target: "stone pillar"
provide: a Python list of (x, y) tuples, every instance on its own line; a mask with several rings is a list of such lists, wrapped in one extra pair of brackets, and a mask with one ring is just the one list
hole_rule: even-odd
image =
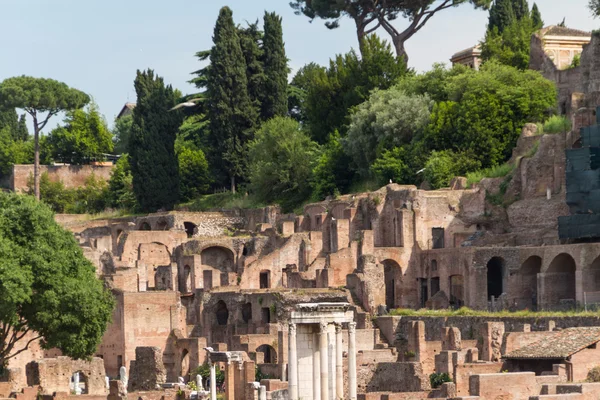
[(259, 400), (267, 400), (267, 394), (266, 387), (265, 385), (261, 385), (259, 389)]
[(317, 334), (313, 334), (313, 349), (314, 347), (313, 356), (313, 400), (320, 400), (321, 391), (320, 380), (321, 369), (320, 366), (320, 350), (319, 352), (320, 336)]
[(297, 354), (296, 331), (296, 324), (290, 322), (288, 330), (288, 374), (289, 396), (290, 400), (298, 400), (298, 373), (297, 369), (298, 367)]
[(328, 400), (329, 388), (328, 360), (328, 324), (324, 322), (320, 322), (320, 333), (319, 344), (321, 371), (320, 383), (321, 387), (321, 400)]
[(349, 400), (357, 400), (357, 377), (356, 354), (356, 341), (355, 337), (356, 329), (356, 323), (351, 321), (348, 325), (348, 332), (349, 336), (348, 343), (348, 374), (349, 396)]
[(342, 332), (342, 327), (339, 323), (335, 325), (336, 349), (336, 400), (340, 400), (344, 398), (343, 381), (343, 355)]
[(216, 386), (216, 365), (211, 360), (210, 365), (210, 394), (211, 400), (215, 400), (217, 399)]
[(81, 389), (79, 385), (80, 381), (79, 372), (75, 372), (73, 376), (74, 387), (74, 391), (76, 395), (80, 395), (81, 393)]

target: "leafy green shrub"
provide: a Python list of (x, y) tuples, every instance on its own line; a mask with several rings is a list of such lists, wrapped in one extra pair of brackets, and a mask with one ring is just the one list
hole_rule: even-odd
[(544, 124), (543, 132), (547, 134), (553, 134), (564, 133), (570, 131), (572, 127), (571, 121), (567, 118), (563, 116), (556, 116), (556, 115), (549, 118)]
[(108, 207), (109, 201), (109, 190), (107, 182), (99, 179), (93, 174), (87, 178), (84, 186), (74, 190), (73, 203), (67, 206), (65, 210), (68, 213), (82, 214), (85, 213), (98, 213), (103, 211)]
[(443, 383), (448, 382), (452, 382), (452, 380), (450, 376), (446, 373), (432, 373), (430, 376), (430, 383), (432, 388), (437, 388), (441, 387)]
[(426, 164), (425, 163), (424, 179), (428, 181), (434, 189), (448, 187), (452, 178), (476, 170), (481, 167), (481, 163), (471, 156), (470, 152), (464, 152), (456, 153), (450, 150), (433, 151)]
[(505, 177), (514, 170), (515, 166), (509, 163), (505, 163), (500, 165), (476, 171), (472, 172), (466, 174), (467, 182), (468, 185), (471, 186), (480, 182), (484, 178), (494, 178)]
[(111, 173), (111, 177), (108, 183), (109, 190), (108, 197), (108, 203), (110, 207), (130, 210), (134, 210), (137, 206), (137, 202), (133, 191), (132, 174), (129, 162), (129, 156), (125, 153), (117, 162)]
[(195, 146), (189, 144), (182, 147), (178, 154), (179, 171), (180, 179), (180, 190), (182, 200), (189, 200), (207, 192), (211, 181), (208, 162), (203, 151)]
[[(55, 213), (64, 213), (67, 208), (73, 204), (75, 195), (75, 191), (73, 190), (66, 189), (62, 181), (52, 181), (50, 180), (47, 172), (43, 172), (40, 177), (40, 200), (47, 204)], [(27, 183), (27, 193), (31, 195), (34, 193), (33, 186), (33, 175), (30, 175)]]
[[(210, 379), (210, 367), (208, 363), (198, 366), (194, 371), (190, 373), (190, 377), (194, 377), (199, 374), (203, 379), (203, 380)], [(222, 385), (225, 379), (225, 375), (221, 369), (217, 367), (215, 373), (216, 371), (216, 382), (217, 386)]]

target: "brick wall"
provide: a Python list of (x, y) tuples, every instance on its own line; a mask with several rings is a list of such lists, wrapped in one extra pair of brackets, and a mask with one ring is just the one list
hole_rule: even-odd
[[(91, 166), (93, 165), (58, 165), (54, 166), (40, 165), (40, 174), (47, 173), (51, 181), (62, 181), (66, 188), (76, 188), (84, 186), (86, 180), (93, 174), (99, 179), (108, 181), (114, 165)], [(29, 177), (33, 175), (34, 165), (14, 165), (10, 182), (10, 189), (16, 192), (23, 192), (27, 190), (27, 184)]]

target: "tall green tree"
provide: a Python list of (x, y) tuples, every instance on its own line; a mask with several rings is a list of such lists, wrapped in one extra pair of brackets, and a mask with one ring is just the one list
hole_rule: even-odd
[(513, 0), (513, 9), (516, 19), (521, 20), (521, 19), (530, 17), (530, 13), (528, 1), (526, 0)]
[(207, 116), (209, 120), (210, 134), (210, 142), (212, 149), (211, 162), (216, 162), (221, 156), (223, 169), (229, 177), (232, 192), (236, 191), (236, 181), (245, 178), (247, 174), (247, 146), (253, 135), (257, 113), (248, 93), (246, 66), (240, 44), (240, 40), (232, 16), (232, 11), (227, 7), (223, 7), (220, 11), (214, 31), (213, 39), (214, 45), (210, 53), (210, 66), (206, 83), (207, 93)]
[(40, 167), (40, 150), (39, 143), (40, 133), (47, 124), (51, 117), (63, 111), (68, 111), (81, 108), (91, 101), (88, 95), (78, 90), (70, 88), (66, 84), (50, 79), (21, 76), (6, 79), (0, 85), (0, 108), (20, 108), (27, 112), (33, 119), (34, 135), (34, 192), (36, 199), (40, 199)]
[(84, 255), (72, 233), (62, 228), (55, 222), (53, 213), (46, 205), (28, 196), (14, 194), (0, 193), (0, 286), (0, 365), (5, 366), (10, 359), (25, 351), (33, 341), (39, 339), (44, 349), (59, 348), (63, 355), (75, 358), (86, 358), (94, 354), (111, 319), (114, 301), (110, 293), (96, 276), (96, 269)]
[(6, 109), (0, 109), (0, 129), (7, 128), (11, 133), (14, 137), (14, 133), (17, 130), (19, 122), (19, 117), (15, 109), (16, 108), (8, 108)]
[(600, 0), (589, 0), (588, 5), (588, 7), (592, 13), (593, 16), (596, 17), (600, 16)]
[[(407, 63), (408, 55), (406, 51), (405, 44), (411, 37), (424, 27), (433, 16), (446, 9), (468, 3), (477, 8), (488, 8), (492, 0), (390, 0), (386, 1), (368, 0), (350, 0), (346, 1), (332, 0), (293, 0), (290, 4), (298, 15), (302, 14), (312, 19), (319, 18), (326, 21), (326, 26), (331, 29), (338, 27), (341, 17), (349, 17), (355, 22), (357, 38), (362, 51), (362, 44), (365, 37), (380, 28), (384, 29), (390, 36), (398, 57), (402, 58)], [(394, 25), (394, 21), (401, 17), (408, 19), (408, 26), (403, 30), (399, 30)]]
[(496, 27), (498, 33), (502, 33), (506, 27), (510, 25), (516, 18), (515, 12), (513, 8), (513, 0), (496, 0), (494, 4), (490, 9), (489, 13), (488, 28), (489, 31), (493, 31)]
[(26, 122), (26, 118), (25, 114), (22, 114), (19, 118), (18, 124), (17, 126), (16, 133), (14, 136), (15, 140), (26, 141), (29, 139), (29, 133), (28, 128)]
[(265, 86), (267, 78), (262, 60), (264, 56), (264, 51), (261, 47), (261, 43), (264, 39), (263, 32), (258, 28), (258, 21), (250, 24), (244, 28), (238, 27), (238, 33), (240, 40), (240, 45), (244, 58), (246, 66), (247, 89), (250, 100), (255, 109), (254, 114), (258, 116), (264, 95)]
[(119, 154), (128, 153), (128, 147), (130, 139), (133, 122), (133, 116), (129, 114), (115, 120), (114, 123), (113, 133), (112, 131), (113, 138), (114, 148), (113, 150), (115, 154)]
[(179, 126), (183, 120), (179, 111), (169, 111), (175, 105), (179, 97), (170, 85), (166, 86), (162, 78), (155, 75), (152, 70), (138, 71), (134, 84), (137, 96), (137, 104), (133, 112), (133, 123), (129, 148), (134, 193), (141, 209), (146, 212), (161, 209), (171, 210), (179, 199), (179, 184), (178, 163), (174, 148), (174, 144)]
[(536, 30), (540, 29), (543, 27), (544, 23), (542, 19), (542, 17), (538, 7), (536, 3), (534, 3), (531, 12), (531, 16), (533, 27)]
[(283, 39), (282, 18), (275, 13), (271, 13), (265, 12), (264, 19), (263, 61), (266, 80), (263, 94), (261, 112), (261, 119), (265, 121), (276, 116), (283, 116), (287, 114), (288, 108), (287, 90), (288, 84), (288, 70), (289, 72)]
[(80, 165), (95, 160), (105, 160), (105, 154), (112, 153), (113, 149), (112, 135), (108, 128), (106, 123), (100, 114), (96, 105), (92, 103), (87, 110), (80, 109), (68, 112), (64, 121), (65, 125), (52, 130), (48, 138), (48, 143), (50, 146), (53, 159), (65, 163), (76, 164)]

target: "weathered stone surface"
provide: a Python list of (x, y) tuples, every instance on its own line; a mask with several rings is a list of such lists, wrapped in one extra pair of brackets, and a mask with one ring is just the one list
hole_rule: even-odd
[(136, 357), (134, 366), (130, 372), (128, 391), (143, 391), (156, 390), (161, 385), (166, 382), (166, 370), (163, 361), (162, 352), (160, 348), (156, 347), (136, 347), (135, 353)]

